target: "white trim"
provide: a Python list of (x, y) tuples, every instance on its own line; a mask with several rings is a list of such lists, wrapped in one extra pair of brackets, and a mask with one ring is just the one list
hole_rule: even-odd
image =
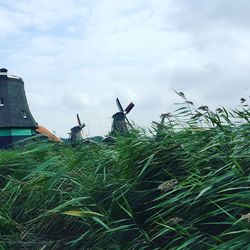
[(8, 78), (17, 79), (22, 79), (22, 78), (17, 76), (11, 75), (7, 75)]
[(3, 107), (4, 105), (4, 98), (2, 96), (0, 99), (0, 107)]
[(10, 75), (6, 72), (0, 72), (0, 76), (3, 75), (9, 77), (7, 78), (18, 79), (22, 79), (22, 78), (17, 76), (11, 75)]

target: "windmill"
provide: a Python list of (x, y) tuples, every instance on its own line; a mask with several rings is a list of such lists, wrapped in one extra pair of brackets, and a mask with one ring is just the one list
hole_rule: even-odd
[(44, 127), (38, 124), (34, 119), (29, 109), (24, 87), (24, 82), (21, 77), (15, 76), (9, 74), (7, 69), (3, 68), (0, 71), (0, 148), (7, 148), (11, 145), (16, 144), (23, 144), (31, 139), (38, 138), (42, 139), (42, 137), (47, 138), (48, 141), (59, 142), (63, 142)]
[(70, 143), (73, 145), (79, 143), (81, 143), (83, 140), (82, 133), (82, 129), (86, 126), (83, 122), (82, 124), (79, 116), (77, 113), (77, 118), (78, 126), (73, 126), (75, 127), (71, 128), (70, 137)]
[(132, 102), (127, 106), (125, 110), (123, 108), (118, 98), (116, 98), (116, 102), (119, 112), (116, 113), (112, 116), (113, 120), (111, 131), (111, 135), (120, 134), (124, 134), (128, 133), (128, 126), (132, 127), (132, 126), (126, 116), (133, 108), (135, 106)]
[(21, 77), (15, 76), (8, 74), (8, 70), (3, 67), (0, 71), (0, 148), (5, 148), (14, 143), (18, 141), (23, 140), (35, 134), (35, 129), (37, 128), (37, 124), (34, 119), (29, 109), (24, 88), (24, 83)]

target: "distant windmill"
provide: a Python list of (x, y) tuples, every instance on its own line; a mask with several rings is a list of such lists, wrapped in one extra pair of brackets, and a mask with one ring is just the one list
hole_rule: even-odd
[(79, 115), (77, 113), (77, 118), (78, 126), (73, 126), (75, 127), (71, 128), (70, 137), (70, 143), (73, 145), (79, 143), (81, 143), (83, 140), (82, 134), (82, 130), (86, 125), (83, 123), (81, 123)]
[(116, 113), (112, 116), (113, 120), (111, 131), (111, 135), (118, 134), (124, 134), (128, 133), (128, 124), (131, 128), (132, 126), (129, 122), (126, 116), (133, 108), (135, 106), (132, 102), (127, 106), (125, 110), (123, 108), (118, 98), (116, 98), (116, 102), (119, 112)]

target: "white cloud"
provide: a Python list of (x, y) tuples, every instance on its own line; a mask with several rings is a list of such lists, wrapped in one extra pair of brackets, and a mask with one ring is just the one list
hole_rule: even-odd
[(129, 116), (142, 126), (148, 126), (152, 120), (158, 119), (160, 113), (175, 109), (173, 103), (179, 100), (172, 89), (183, 91), (194, 101), (214, 106), (224, 105), (235, 106), (243, 95), (248, 96), (250, 75), (249, 71), (250, 33), (248, 29), (250, 4), (246, 1), (220, 0), (182, 0), (178, 1), (168, 0), (130, 0), (126, 1), (106, 0), (56, 0), (52, 1), (46, 0), (15, 0), (7, 2), (0, 0), (0, 21), (2, 25), (0, 53), (0, 66), (9, 68), (11, 73), (20, 75), (24, 78), (27, 95), (31, 110), (36, 120), (62, 136), (76, 123), (75, 116), (78, 112), (89, 127), (90, 134), (107, 133), (111, 123), (111, 115), (116, 112), (115, 97), (120, 97), (125, 106), (131, 101), (135, 102), (136, 106)]

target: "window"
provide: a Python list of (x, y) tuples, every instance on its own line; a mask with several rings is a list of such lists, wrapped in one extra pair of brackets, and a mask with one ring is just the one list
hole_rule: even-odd
[(27, 115), (26, 115), (25, 111), (22, 111), (23, 118), (26, 119), (27, 119)]
[(0, 106), (4, 106), (4, 98), (0, 98)]

